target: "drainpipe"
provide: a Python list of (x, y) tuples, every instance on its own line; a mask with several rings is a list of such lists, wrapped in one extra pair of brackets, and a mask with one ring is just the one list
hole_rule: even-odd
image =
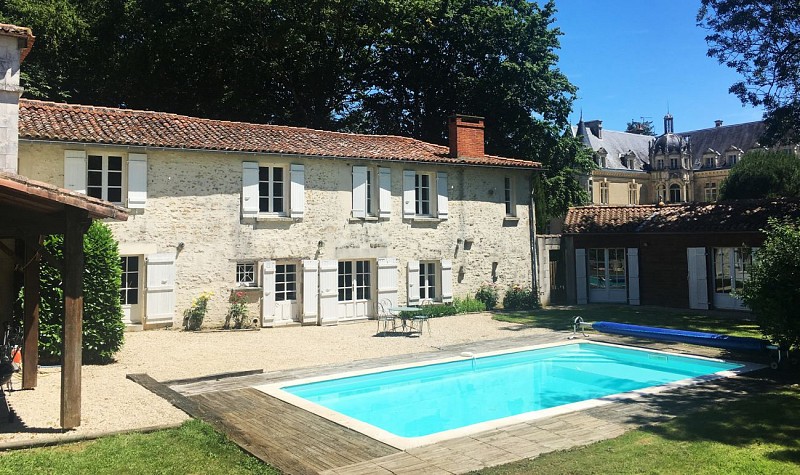
[(534, 182), (535, 172), (530, 175), (530, 195), (529, 218), (529, 222), (531, 241), (531, 257), (532, 279), (532, 286), (536, 293), (538, 301), (540, 298), (540, 294), (538, 270), (538, 247), (536, 229), (535, 197), (534, 188)]

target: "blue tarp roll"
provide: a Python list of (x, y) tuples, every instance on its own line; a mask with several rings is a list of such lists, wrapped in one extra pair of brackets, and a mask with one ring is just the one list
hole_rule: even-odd
[(755, 351), (763, 351), (770, 342), (754, 338), (730, 336), (710, 333), (669, 329), (601, 321), (592, 324), (592, 328), (600, 332), (658, 340), (687, 343), (732, 350)]

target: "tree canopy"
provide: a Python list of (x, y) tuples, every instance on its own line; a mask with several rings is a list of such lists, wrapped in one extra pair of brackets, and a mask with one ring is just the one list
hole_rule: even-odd
[(655, 136), (656, 134), (653, 123), (654, 122), (642, 119), (641, 121), (630, 120), (627, 124), (626, 132), (628, 133), (644, 135)]
[(740, 73), (744, 79), (730, 86), (730, 92), (738, 96), (742, 103), (765, 107), (766, 130), (764, 144), (771, 145), (783, 141), (800, 143), (800, 3), (796, 0), (703, 0), (697, 18), (698, 24), (710, 32), (706, 39), (709, 46), (708, 55)]
[(556, 66), (560, 31), (552, 26), (556, 10), (553, 0), (539, 3), (522, 0), (101, 0), (0, 0), (1, 20), (33, 28), (38, 41), (25, 63), (23, 78), (26, 96), (57, 101), (164, 111), (203, 117), (367, 133), (403, 135), (435, 143), (446, 143), (447, 117), (455, 112), (486, 117), (487, 153), (543, 162), (546, 170), (540, 181), (546, 195), (554, 199), (540, 208), (556, 215), (585, 197), (575, 175), (587, 172), (593, 163), (565, 132), (576, 89)]
[(745, 154), (740, 161), (733, 166), (726, 180), (722, 183), (720, 197), (722, 199), (749, 199), (787, 197), (792, 198), (800, 198), (800, 160), (791, 154), (783, 151), (752, 151)]

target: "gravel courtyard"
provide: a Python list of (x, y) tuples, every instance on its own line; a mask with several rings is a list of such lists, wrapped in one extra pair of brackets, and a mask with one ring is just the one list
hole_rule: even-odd
[[(6, 392), (9, 404), (20, 420), (15, 423), (0, 422), (0, 444), (32, 442), (88, 436), (117, 431), (145, 428), (180, 423), (189, 416), (125, 377), (128, 373), (146, 373), (160, 381), (196, 377), (237, 371), (261, 369), (269, 371), (338, 363), (386, 356), (433, 351), (448, 345), (545, 333), (549, 330), (495, 321), (487, 313), (454, 316), (431, 320), (431, 335), (427, 331), (421, 336), (376, 336), (376, 322), (368, 321), (329, 327), (292, 327), (233, 332), (186, 332), (178, 330), (155, 330), (143, 332), (126, 333), (124, 346), (115, 363), (103, 366), (88, 365), (83, 367), (82, 400), (82, 425), (77, 429), (62, 433), (59, 427), (60, 395), (60, 367), (40, 367), (38, 385), (35, 390)], [(22, 387), (19, 376), (15, 376), (14, 388)]]

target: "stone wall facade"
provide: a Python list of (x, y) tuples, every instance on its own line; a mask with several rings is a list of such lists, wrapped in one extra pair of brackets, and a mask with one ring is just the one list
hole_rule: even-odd
[[(297, 264), (297, 312), (303, 314), (303, 293), (336, 289), (306, 289), (301, 275), (304, 261), (361, 260), (371, 262), (370, 301), (351, 317), (357, 319), (375, 316), (378, 290), (384, 284), (376, 281), (378, 259), (396, 258), (396, 304), (408, 303), (408, 261), (434, 261), (439, 271), (443, 262), (451, 263), (452, 295), (458, 297), (473, 295), (482, 282), (494, 281), (504, 287), (515, 283), (532, 286), (532, 275), (530, 210), (531, 170), (351, 159), (140, 148), (44, 142), (25, 140), (20, 143), (19, 174), (65, 187), (65, 153), (77, 150), (90, 155), (123, 157), (123, 197), (127, 196), (128, 155), (146, 154), (146, 203), (142, 209), (132, 209), (129, 221), (108, 223), (118, 241), (121, 255), (142, 257), (139, 266), (144, 269), (149, 255), (171, 256), (174, 262), (174, 325), (180, 325), (182, 313), (201, 292), (213, 292), (206, 321), (212, 326), (222, 321), (228, 309), (231, 291), (242, 291), (249, 303), (250, 317), (260, 317), (265, 294), (260, 281), (253, 289), (236, 286), (237, 263), (255, 262), (259, 274), (262, 261)], [(272, 217), (242, 218), (243, 161), (288, 168), (293, 164), (304, 165), (304, 212), (302, 218)], [(404, 170), (447, 174), (448, 218), (403, 218)], [(388, 217), (353, 218), (353, 166), (384, 167), (391, 170), (391, 209)], [(514, 217), (505, 215), (505, 178), (512, 179)], [(143, 270), (139, 275), (139, 307), (144, 303), (149, 279)], [(317, 323), (297, 316), (282, 322)], [(127, 317), (148, 327), (147, 318)], [(437, 282), (439, 295), (435, 300), (441, 300), (441, 282)], [(137, 308), (133, 310), (146, 316), (146, 309)]]

